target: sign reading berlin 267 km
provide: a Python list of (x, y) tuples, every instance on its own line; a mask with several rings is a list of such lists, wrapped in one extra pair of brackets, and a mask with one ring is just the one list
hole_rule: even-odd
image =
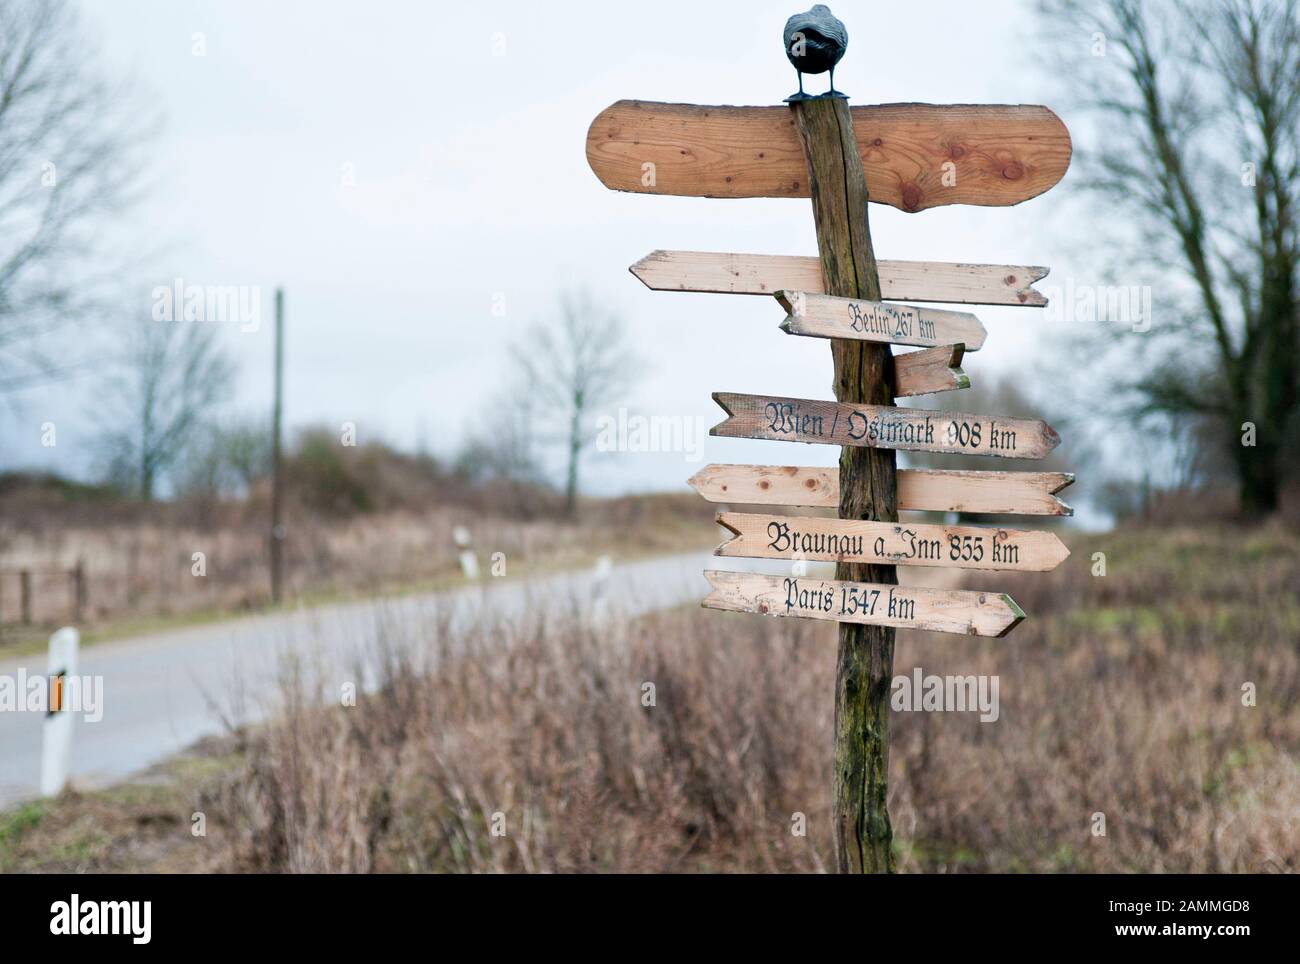
[[(823, 5), (789, 18), (783, 36), (784, 50), (799, 76), (799, 90), (781, 106), (729, 107), (619, 100), (596, 116), (587, 134), (587, 161), (604, 186), (624, 192), (715, 198), (785, 197), (811, 199), (818, 256), (654, 250), (630, 268), (652, 290), (769, 296), (785, 314), (776, 325), (768, 308), (756, 309), (753, 351), (786, 334), (830, 341), (835, 398), (803, 399), (780, 394), (713, 393), (726, 418), (711, 430), (714, 436), (841, 446), (839, 471), (800, 465), (708, 465), (689, 481), (707, 500), (749, 506), (836, 507), (837, 519), (793, 513), (720, 511), (716, 519), (730, 535), (715, 551), (717, 556), (835, 562), (835, 579), (709, 569), (706, 608), (839, 623), (835, 726), (835, 829), (838, 870), (887, 872), (893, 870), (892, 835), (884, 793), (887, 775), (888, 694), (896, 629), (1002, 637), (1027, 617), (1010, 596), (993, 588), (956, 590), (899, 586), (896, 566), (1039, 572), (1054, 569), (1069, 553), (1055, 534), (1044, 530), (900, 520), (899, 511), (1061, 516), (1071, 511), (1055, 494), (1074, 481), (1069, 473), (896, 469), (897, 450), (977, 457), (975, 465), (1001, 459), (1044, 459), (1061, 441), (1053, 427), (1033, 416), (897, 407), (897, 399), (968, 389), (964, 355), (986, 348), (987, 331), (975, 312), (898, 303), (902, 301), (1042, 307), (1047, 301), (1032, 285), (1048, 272), (1041, 266), (876, 260), (868, 218), (868, 201), (913, 213), (948, 204), (1010, 206), (1044, 193), (1061, 179), (1071, 159), (1070, 135), (1055, 114), (1041, 106), (899, 104), (849, 107), (846, 95), (834, 89), (834, 70), (848, 47), (848, 29)], [(804, 74), (830, 73), (830, 90), (818, 96), (803, 91)]]

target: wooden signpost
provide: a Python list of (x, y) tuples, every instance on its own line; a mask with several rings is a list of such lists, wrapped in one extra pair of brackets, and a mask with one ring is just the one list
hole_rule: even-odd
[(716, 521), (735, 535), (717, 548), (714, 555), (841, 562), (846, 561), (993, 570), (1048, 571), (1060, 564), (1070, 553), (1052, 532), (965, 526), (878, 522), (731, 512), (719, 512)]
[[(628, 269), (651, 290), (762, 295), (772, 295), (781, 290), (800, 290), (811, 293), (826, 293), (827, 287), (819, 258), (808, 257), (655, 250)], [(1031, 286), (1049, 273), (1046, 267), (881, 260), (877, 263), (883, 299), (1015, 306), (1044, 307), (1048, 300)]]
[(1059, 444), (1059, 436), (1043, 420), (900, 408), (889, 405), (870, 405), (721, 392), (715, 392), (712, 397), (730, 417), (710, 430), (716, 436), (763, 439), (1025, 459), (1041, 459)]
[(966, 388), (971, 384), (961, 366), (965, 346), (958, 344), (900, 354), (894, 357), (894, 372), (895, 376), (894, 397), (898, 398)]
[(795, 616), (895, 628), (908, 628), (982, 636), (1003, 637), (1026, 617), (1009, 595), (971, 591), (906, 588), (891, 584), (876, 584), (708, 570), (704, 574), (714, 588), (704, 602), (710, 608), (775, 616)]
[(900, 345), (932, 347), (962, 345), (966, 351), (976, 351), (984, 344), (987, 332), (976, 316), (970, 313), (841, 298), (803, 292), (782, 290), (776, 293), (776, 298), (789, 314), (780, 327), (789, 334), (828, 338), (854, 339)]
[(629, 269), (652, 290), (776, 296), (788, 314), (782, 330), (831, 341), (834, 401), (718, 392), (712, 396), (728, 415), (712, 435), (841, 445), (839, 467), (708, 465), (689, 481), (707, 500), (732, 505), (836, 507), (838, 518), (721, 511), (717, 521), (731, 533), (716, 555), (834, 561), (835, 580), (706, 570), (712, 589), (702, 604), (711, 609), (836, 621), (839, 627), (834, 736), (834, 809), (837, 868), (842, 871), (892, 871), (892, 834), (886, 802), (890, 687), (895, 629), (1004, 637), (1026, 616), (1008, 595), (992, 591), (923, 589), (898, 585), (896, 565), (1044, 572), (1062, 563), (1069, 551), (1052, 532), (898, 520), (899, 510), (1057, 516), (1072, 512), (1055, 494), (1074, 480), (1068, 473), (896, 470), (896, 449), (1039, 460), (1060, 444), (1056, 431), (1039, 419), (894, 407), (899, 398), (968, 388), (963, 354), (983, 347), (988, 333), (970, 312), (888, 303), (902, 301), (1042, 307), (1047, 301), (1033, 286), (1048, 270), (1037, 266), (875, 260), (867, 213), (869, 201), (913, 212), (945, 204), (1012, 205), (1041, 194), (1060, 180), (1070, 162), (1070, 135), (1047, 107), (898, 104), (850, 107), (842, 94), (808, 97), (800, 92), (784, 107), (714, 107), (622, 100), (601, 112), (591, 124), (585, 146), (590, 167), (605, 186), (626, 192), (719, 198), (778, 197), (811, 198), (818, 257), (655, 250)]
[[(890, 104), (845, 108), (845, 143), (857, 170), (864, 172), (868, 200), (913, 212), (945, 204), (1012, 205), (1041, 194), (1060, 180), (1068, 165), (1072, 147), (1066, 127), (1054, 113), (1042, 106)], [(668, 195), (728, 198), (813, 196), (813, 185), (797, 120), (807, 101), (786, 107), (701, 106), (621, 100), (602, 111), (590, 125), (586, 147), (589, 164), (604, 185), (615, 190)]]
[[(1074, 481), (1072, 473), (929, 470), (903, 470), (897, 471), (898, 509), (907, 510), (988, 514), (1071, 516), (1072, 508), (1054, 495)], [(816, 467), (734, 465), (708, 464), (687, 481), (708, 501), (749, 505), (783, 505), (837, 508), (840, 500), (838, 470)]]

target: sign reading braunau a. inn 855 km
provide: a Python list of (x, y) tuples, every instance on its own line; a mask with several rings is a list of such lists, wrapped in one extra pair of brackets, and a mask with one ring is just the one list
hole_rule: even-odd
[[(1070, 137), (1061, 121), (1047, 107), (901, 104), (852, 107), (834, 87), (834, 70), (847, 49), (848, 31), (825, 6), (818, 5), (786, 22), (782, 44), (801, 81), (785, 107), (717, 107), (620, 100), (598, 114), (588, 130), (586, 153), (591, 168), (606, 187), (628, 192), (719, 198), (774, 197), (811, 198), (818, 257), (655, 250), (630, 268), (650, 289), (772, 296), (786, 315), (776, 333), (757, 309), (753, 346), (790, 334), (830, 340), (835, 399), (810, 399), (723, 392), (712, 395), (728, 416), (711, 432), (713, 436), (841, 445), (840, 467), (710, 465), (690, 481), (710, 501), (753, 505), (838, 507), (838, 517), (720, 511), (717, 521), (730, 533), (715, 555), (836, 562), (836, 579), (818, 579), (795, 567), (789, 576), (710, 570), (706, 608), (839, 622), (835, 734), (835, 830), (839, 870), (892, 871), (892, 832), (885, 803), (889, 683), (895, 628), (1001, 637), (1026, 617), (1009, 595), (991, 590), (899, 587), (896, 566), (1045, 571), (1060, 565), (1069, 552), (1054, 534), (1042, 530), (900, 521), (899, 510), (1062, 516), (1071, 510), (1054, 495), (1074, 480), (1068, 473), (897, 470), (897, 450), (1008, 459), (1042, 459), (1061, 442), (1051, 425), (1030, 416), (896, 408), (896, 399), (966, 389), (963, 354), (985, 347), (987, 332), (975, 312), (898, 304), (897, 300), (1041, 307), (1047, 302), (1033, 286), (1048, 270), (1034, 265), (876, 261), (868, 221), (868, 202), (886, 203), (909, 213), (947, 204), (1013, 205), (1045, 192), (1061, 179), (1070, 161)], [(803, 90), (803, 75), (831, 72), (830, 91), (814, 97)]]

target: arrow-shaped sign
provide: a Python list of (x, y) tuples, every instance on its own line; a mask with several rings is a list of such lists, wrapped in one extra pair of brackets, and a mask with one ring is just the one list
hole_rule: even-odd
[(985, 343), (987, 332), (976, 316), (971, 313), (835, 297), (827, 295), (781, 290), (774, 295), (789, 314), (780, 327), (789, 334), (826, 338), (848, 339), (927, 347), (934, 347), (961, 343), (969, 351), (976, 351)]
[(708, 570), (703, 573), (713, 587), (701, 604), (706, 608), (779, 616), (793, 616), (845, 622), (854, 622), (982, 636), (1005, 637), (1026, 615), (1008, 594), (987, 592), (934, 589)]
[(714, 555), (726, 556), (899, 565), (938, 566), (950, 568), (1027, 571), (1051, 571), (1067, 558), (1070, 552), (1055, 534), (1045, 531), (801, 517), (730, 512), (719, 512), (716, 521), (734, 534), (715, 549)]
[[(826, 292), (819, 257), (783, 256), (666, 250), (655, 250), (628, 269), (651, 290), (770, 295), (783, 289), (822, 293)], [(1047, 267), (880, 260), (877, 264), (883, 298), (896, 300), (1042, 307), (1048, 300), (1031, 285), (1049, 274)]]
[(935, 348), (909, 352), (894, 356), (895, 382), (894, 398), (898, 398), (969, 388), (970, 380), (961, 367), (964, 351), (963, 345), (946, 345)]
[[(1073, 473), (930, 470), (902, 469), (897, 471), (899, 510), (944, 511), (993, 514), (1072, 516), (1073, 509), (1054, 494), (1073, 483)], [(782, 505), (836, 508), (839, 503), (838, 469), (832, 468), (764, 465), (707, 464), (688, 480), (690, 485), (709, 502), (745, 505)]]
[(1057, 433), (1042, 420), (865, 405), (735, 393), (716, 392), (711, 396), (730, 416), (710, 430), (713, 436), (765, 439), (1012, 458), (1043, 458), (1061, 442)]
[[(852, 129), (862, 161), (869, 199), (911, 212), (947, 204), (1012, 205), (1045, 192), (1060, 180), (1069, 164), (1072, 144), (1064, 123), (1046, 107), (1019, 105), (931, 105), (915, 103), (851, 107)], [(704, 106), (620, 100), (603, 111), (591, 122), (585, 149), (590, 166), (602, 183), (611, 189), (641, 193), (728, 198), (810, 196), (808, 167), (791, 111), (784, 107)]]

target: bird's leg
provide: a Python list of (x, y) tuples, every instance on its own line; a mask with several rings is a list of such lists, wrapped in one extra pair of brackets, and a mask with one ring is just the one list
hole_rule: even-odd
[(799, 89), (797, 93), (785, 98), (785, 101), (789, 103), (798, 102), (811, 99), (804, 91), (802, 85), (802, 73), (798, 67), (795, 67), (799, 85)]
[(834, 88), (834, 70), (833, 66), (830, 70), (830, 89), (824, 96), (828, 98), (840, 98), (847, 99), (848, 96), (838, 91)]

